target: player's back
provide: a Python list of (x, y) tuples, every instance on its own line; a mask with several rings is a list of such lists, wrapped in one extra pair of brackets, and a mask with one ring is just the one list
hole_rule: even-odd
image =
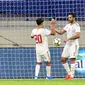
[(40, 29), (35, 28), (33, 31), (34, 38), (36, 43), (36, 51), (38, 54), (42, 54), (46, 52), (48, 49), (48, 41), (47, 36), (50, 35), (50, 31), (46, 29), (42, 28), (38, 28)]

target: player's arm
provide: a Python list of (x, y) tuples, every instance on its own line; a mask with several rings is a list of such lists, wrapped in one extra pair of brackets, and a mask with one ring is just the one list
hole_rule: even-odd
[(77, 33), (73, 36), (64, 40), (65, 43), (70, 40), (74, 40), (80, 38), (80, 32), (75, 32)]
[(31, 37), (32, 38), (34, 38), (34, 35), (32, 30)]
[(63, 28), (62, 30), (55, 29), (55, 31), (56, 33), (61, 35), (65, 33), (66, 32)]
[(55, 20), (53, 18), (51, 21), (51, 31), (50, 35), (55, 35)]
[(70, 40), (74, 40), (80, 38), (80, 26), (79, 26), (77, 27), (76, 27), (75, 31), (76, 33), (71, 37), (64, 40), (65, 43)]
[(61, 35), (65, 33), (66, 32), (63, 28), (62, 30), (55, 29), (55, 20), (53, 18), (51, 22), (51, 27), (52, 31), (51, 34), (55, 34), (56, 33)]
[(77, 33), (73, 36), (68, 39), (70, 40), (74, 40), (80, 38), (80, 32), (75, 32)]
[(34, 38), (34, 36), (31, 36), (31, 38)]

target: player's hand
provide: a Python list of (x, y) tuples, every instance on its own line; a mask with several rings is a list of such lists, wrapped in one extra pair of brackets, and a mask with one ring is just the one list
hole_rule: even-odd
[(54, 26), (55, 22), (55, 19), (54, 21), (53, 17), (49, 25), (49, 28), (51, 28), (53, 24)]
[(69, 42), (69, 39), (65, 39), (64, 42), (65, 44), (68, 40)]
[(55, 24), (55, 21), (52, 17), (51, 24)]

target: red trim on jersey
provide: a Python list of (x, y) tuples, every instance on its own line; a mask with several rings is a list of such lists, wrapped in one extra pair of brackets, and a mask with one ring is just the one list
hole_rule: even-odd
[(75, 60), (71, 60), (71, 64), (74, 64), (75, 62)]
[(51, 63), (46, 62), (46, 66), (51, 66)]
[(41, 65), (43, 63), (41, 62), (37, 62), (38, 65)]

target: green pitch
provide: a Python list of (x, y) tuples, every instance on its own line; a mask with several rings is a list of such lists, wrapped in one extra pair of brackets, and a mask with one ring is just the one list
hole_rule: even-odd
[(45, 79), (41, 80), (42, 79), (36, 80), (33, 79), (29, 80), (31, 79), (24, 80), (26, 79), (20, 80), (11, 80), (7, 79), (9, 80), (0, 80), (0, 85), (85, 85), (85, 79), (81, 79), (67, 80), (60, 79), (46, 80)]

